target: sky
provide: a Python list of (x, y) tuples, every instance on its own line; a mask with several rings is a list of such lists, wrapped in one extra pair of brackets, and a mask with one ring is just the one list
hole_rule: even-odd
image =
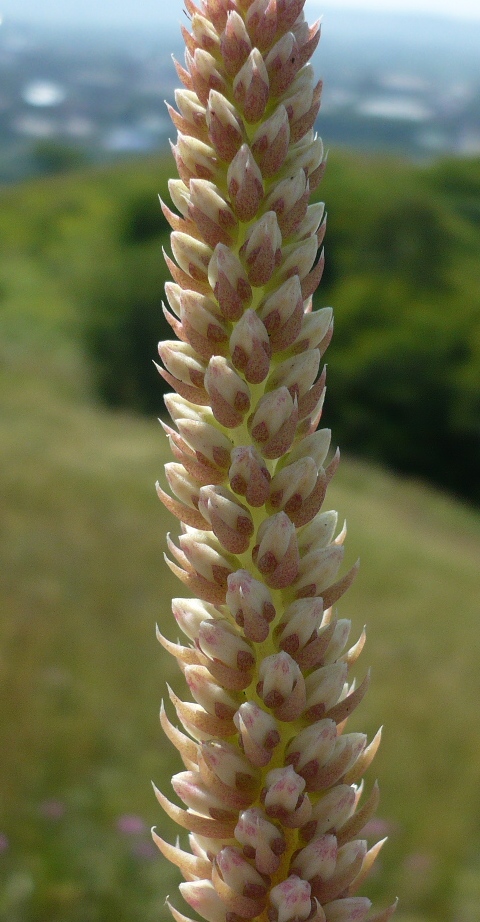
[[(173, 24), (182, 17), (183, 0), (84, 0), (80, 3), (76, 0), (44, 0), (40, 3), (36, 0), (0, 0), (0, 15), (6, 20), (59, 25), (68, 24), (99, 25), (115, 27), (131, 26)], [(357, 12), (363, 10), (373, 10), (380, 12), (426, 13), (462, 19), (474, 19), (480, 22), (480, 0), (326, 0), (307, 0), (305, 9), (308, 19), (321, 13), (323, 9), (330, 11), (351, 9)]]

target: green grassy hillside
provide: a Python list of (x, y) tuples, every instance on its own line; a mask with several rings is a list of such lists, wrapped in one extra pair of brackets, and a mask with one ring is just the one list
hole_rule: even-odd
[[(177, 876), (151, 848), (147, 826), (158, 822), (172, 839), (175, 833), (152, 798), (150, 779), (168, 790), (168, 776), (179, 767), (158, 728), (158, 710), (167, 680), (180, 689), (180, 675), (154, 639), (155, 621), (175, 639), (169, 599), (183, 592), (163, 563), (166, 530), (176, 528), (156, 499), (153, 485), (168, 455), (159, 423), (123, 411), (111, 412), (94, 404), (91, 371), (78, 337), (85, 275), (98, 277), (113, 258), (112, 240), (136, 234), (129, 203), (143, 201), (155, 186), (158, 165), (152, 163), (37, 183), (4, 193), (0, 222), (3, 255), (0, 266), (0, 468), (0, 700), (0, 922), (150, 922), (166, 918), (164, 896), (176, 889)], [(372, 833), (391, 836), (369, 890), (381, 903), (400, 895), (399, 922), (477, 922), (480, 887), (478, 840), (480, 826), (479, 671), (480, 514), (415, 482), (402, 480), (373, 465), (347, 458), (331, 486), (327, 502), (349, 521), (348, 562), (362, 557), (360, 577), (339, 606), (342, 617), (352, 617), (356, 636), (367, 623), (368, 642), (359, 664), (358, 677), (373, 665), (373, 685), (354, 722), (371, 735), (384, 723), (384, 741), (368, 784), (379, 775), (382, 791), (380, 819)], [(145, 348), (145, 364), (154, 350)], [(161, 410), (160, 389), (154, 404)]]

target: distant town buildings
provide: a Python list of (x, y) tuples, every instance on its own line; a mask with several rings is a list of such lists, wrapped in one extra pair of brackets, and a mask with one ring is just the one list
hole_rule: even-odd
[[(4, 23), (0, 30), (0, 181), (9, 182), (39, 170), (36, 152), (46, 144), (75, 148), (78, 154), (93, 162), (117, 155), (154, 151), (164, 146), (172, 129), (163, 100), (172, 99), (177, 80), (169, 52), (173, 38), (169, 34), (148, 40), (126, 36), (115, 41), (108, 37), (68, 36), (63, 42), (58, 36), (37, 34), (34, 30)], [(322, 61), (317, 65), (327, 79), (320, 119), (322, 135), (327, 143), (397, 151), (416, 158), (446, 153), (461, 155), (480, 155), (480, 57), (477, 72), (453, 81), (439, 81), (425, 63), (423, 72), (398, 65), (395, 59), (369, 66), (361, 56), (349, 61), (348, 71), (338, 69), (331, 54), (326, 75)]]

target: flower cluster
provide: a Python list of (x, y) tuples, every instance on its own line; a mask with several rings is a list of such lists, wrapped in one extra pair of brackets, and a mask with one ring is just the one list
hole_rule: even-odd
[[(174, 426), (165, 426), (174, 459), (165, 469), (171, 495), (157, 487), (161, 501), (183, 524), (177, 543), (168, 537), (169, 566), (195, 598), (174, 598), (173, 614), (188, 642), (184, 645), (157, 637), (179, 663), (193, 700), (184, 701), (168, 690), (181, 730), (171, 722), (162, 704), (161, 726), (181, 756), (185, 768), (171, 779), (184, 810), (155, 790), (164, 811), (189, 833), (190, 852), (153, 835), (162, 853), (180, 869), (186, 881), (179, 886), (185, 901), (208, 922), (305, 922), (362, 922), (370, 912), (370, 900), (356, 894), (383, 843), (370, 848), (359, 835), (378, 804), (377, 786), (363, 799), (361, 779), (379, 745), (380, 733), (369, 744), (364, 733), (344, 732), (347, 719), (366, 693), (368, 674), (358, 686), (348, 676), (362, 649), (365, 634), (348, 649), (350, 622), (337, 616), (334, 606), (355, 577), (356, 566), (339, 578), (346, 529), (337, 532), (337, 513), (323, 510), (326, 489), (338, 465), (338, 451), (329, 460), (330, 432), (318, 428), (325, 394), (325, 374), (319, 366), (332, 334), (332, 309), (312, 310), (312, 297), (323, 270), (324, 205), (307, 203), (325, 171), (323, 145), (312, 129), (320, 106), (321, 82), (316, 83), (309, 60), (319, 40), (319, 24), (306, 25), (302, 0), (203, 0), (200, 8), (186, 0), (192, 31), (184, 30), (187, 66), (176, 65), (183, 86), (170, 113), (179, 135), (173, 150), (180, 178), (171, 181), (168, 189), (177, 212), (161, 205), (170, 225), (173, 260), (165, 256), (174, 281), (167, 284), (165, 316), (178, 339), (160, 343), (161, 375), (175, 391), (165, 399)], [(396, 907), (392, 906), (368, 919), (387, 922)], [(190, 921), (169, 903), (175, 922)]]

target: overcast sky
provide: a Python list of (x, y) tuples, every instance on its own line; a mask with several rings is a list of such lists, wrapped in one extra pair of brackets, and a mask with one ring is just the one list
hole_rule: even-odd
[[(177, 22), (182, 17), (183, 0), (80, 0), (42, 0), (0, 0), (0, 16), (25, 22), (52, 24), (98, 24), (123, 27), (129, 24), (133, 27), (147, 24), (158, 25)], [(325, 7), (328, 18), (328, 11), (338, 9), (366, 10), (428, 13), (459, 18), (480, 20), (480, 0), (329, 0), (325, 3), (320, 0), (307, 0), (305, 10), (309, 19), (320, 14)]]

